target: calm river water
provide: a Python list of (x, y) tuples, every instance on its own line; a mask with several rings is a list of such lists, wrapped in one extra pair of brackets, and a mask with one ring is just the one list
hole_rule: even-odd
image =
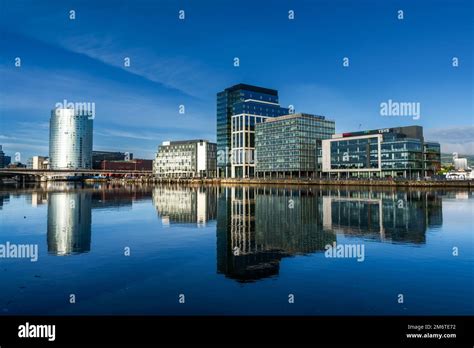
[[(63, 183), (49, 183), (35, 188), (11, 189), (3, 188), (0, 193), (0, 315), (60, 315), (111, 314), (184, 315), (188, 314), (251, 315), (287, 314), (294, 315), (420, 315), (424, 314), (473, 315), (474, 271), (474, 196), (467, 190), (444, 190), (353, 187), (297, 187), (289, 188), (255, 187), (115, 186), (104, 184), (86, 186)], [(13, 257), (15, 248), (19, 257), (21, 246), (24, 258)]]

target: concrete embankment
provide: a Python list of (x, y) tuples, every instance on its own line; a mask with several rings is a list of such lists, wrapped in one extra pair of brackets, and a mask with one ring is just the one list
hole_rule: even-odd
[(285, 186), (290, 185), (316, 185), (359, 186), (380, 186), (403, 187), (431, 187), (435, 188), (438, 187), (442, 188), (447, 187), (470, 188), (474, 188), (474, 180), (394, 180), (320, 180), (316, 179), (312, 180), (282, 179), (268, 179), (264, 180), (260, 179), (162, 179), (160, 180), (155, 180), (156, 183), (176, 183), (192, 185), (201, 185), (205, 184), (222, 185), (281, 185)]
[[(178, 184), (194, 186), (207, 185), (227, 185), (231, 186), (248, 185), (254, 185), (256, 186), (267, 185), (277, 186), (308, 185), (363, 186), (382, 187), (414, 187), (437, 188), (474, 188), (474, 180), (376, 180), (321, 180), (317, 179), (309, 180), (287, 179), (229, 179), (231, 178), (222, 179), (159, 179), (147, 177), (145, 178), (138, 178), (97, 180), (91, 179), (86, 180), (87, 183), (135, 184)], [(0, 180), (0, 186), (7, 186), (14, 183), (5, 183)]]

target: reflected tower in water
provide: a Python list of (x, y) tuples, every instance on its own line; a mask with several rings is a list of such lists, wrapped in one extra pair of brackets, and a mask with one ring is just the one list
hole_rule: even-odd
[(335, 243), (339, 236), (363, 238), (376, 241), (396, 243), (425, 244), (426, 240), (425, 236), (427, 228), (436, 228), (442, 225), (442, 198), (432, 191), (412, 190), (355, 190), (347, 188), (313, 188), (230, 187), (219, 189), (217, 212), (217, 268), (219, 273), (241, 282), (254, 281), (279, 274), (280, 262), (282, 258), (301, 254), (324, 253), (326, 245)]
[(280, 259), (300, 254), (306, 254), (324, 251), (325, 246), (335, 241), (335, 235), (330, 231), (323, 230), (321, 200), (317, 193), (310, 190), (274, 188), (233, 187), (220, 189), (218, 204), (217, 237), (217, 271), (240, 282), (249, 282), (279, 274)]
[(77, 253), (82, 253), (90, 251), (91, 239), (91, 216), (92, 196), (91, 192), (60, 192), (50, 193), (48, 199), (48, 215), (47, 238), (48, 252), (52, 254), (62, 256)]

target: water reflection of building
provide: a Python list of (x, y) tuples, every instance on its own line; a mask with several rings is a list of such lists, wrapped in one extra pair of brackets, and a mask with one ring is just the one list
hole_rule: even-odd
[(67, 255), (75, 253), (81, 253), (90, 251), (91, 239), (91, 211), (92, 193), (84, 191), (73, 191), (69, 192), (61, 192), (51, 193), (48, 198), (48, 215), (47, 238), (48, 252), (57, 255)]
[(0, 194), (0, 211), (3, 207), (4, 203), (5, 203), (9, 204), (8, 203), (10, 199), (10, 194)]
[(425, 243), (425, 234), (428, 227), (437, 227), (442, 225), (442, 198), (435, 193), (427, 191), (394, 191), (386, 192), (346, 190), (327, 190), (323, 198), (324, 228), (336, 232), (341, 232), (347, 235), (354, 235), (382, 241), (410, 243)]
[(194, 223), (200, 226), (205, 225), (208, 221), (216, 219), (216, 187), (188, 187), (172, 185), (170, 186), (161, 186), (153, 188), (153, 203), (164, 225), (179, 223)]
[(120, 209), (124, 208), (127, 209), (131, 209), (134, 202), (142, 200), (151, 199), (152, 195), (151, 190), (147, 189), (139, 190), (141, 189), (129, 189), (120, 188), (116, 189), (98, 190), (92, 192), (92, 209), (106, 209), (115, 208)]
[(48, 197), (47, 192), (38, 192), (34, 191), (36, 192), (32, 192), (31, 197), (31, 205), (34, 207), (38, 207), (36, 206), (42, 205), (47, 203), (47, 199)]
[(335, 241), (335, 234), (323, 230), (322, 226), (321, 199), (310, 190), (274, 189), (241, 187), (237, 188), (220, 188), (218, 203), (217, 238), (217, 264), (218, 272), (242, 282), (252, 281), (278, 274), (281, 258), (299, 254), (313, 253), (324, 250), (324, 246)]
[(48, 209), (48, 227), (47, 236), (48, 252), (57, 255), (66, 255), (86, 252), (90, 251), (91, 243), (91, 223), (92, 209), (130, 209), (134, 202), (151, 198), (151, 191), (149, 187), (134, 186), (122, 187), (123, 186), (115, 187), (114, 186), (93, 188), (89, 187), (82, 189), (82, 185), (66, 184), (62, 183), (49, 188), (49, 189), (58, 191), (49, 191), (36, 192), (32, 196), (36, 195), (40, 196), (47, 195)]

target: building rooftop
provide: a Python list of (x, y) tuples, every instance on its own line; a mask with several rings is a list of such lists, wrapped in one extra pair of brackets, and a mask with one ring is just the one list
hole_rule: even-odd
[(225, 91), (232, 92), (232, 91), (243, 90), (251, 91), (259, 93), (270, 94), (268, 95), (278, 96), (278, 92), (277, 90), (261, 87), (245, 84), (241, 83), (225, 89)]
[(396, 133), (405, 135), (408, 137), (423, 140), (423, 126), (411, 125), (413, 126), (407, 126), (387, 128), (376, 129), (370, 130), (351, 132), (342, 133), (341, 136), (344, 137), (349, 137), (366, 135), (377, 134)]
[(200, 142), (204, 142), (211, 143), (211, 142), (205, 139), (193, 139), (191, 140), (187, 140), (169, 141), (163, 141), (162, 146), (176, 145), (185, 144), (192, 144)]
[(270, 122), (274, 122), (284, 120), (298, 118), (308, 118), (313, 119), (315, 118), (321, 120), (325, 120), (325, 116), (316, 115), (304, 113), (297, 113), (295, 114), (291, 114), (275, 117), (266, 119), (264, 123)]

